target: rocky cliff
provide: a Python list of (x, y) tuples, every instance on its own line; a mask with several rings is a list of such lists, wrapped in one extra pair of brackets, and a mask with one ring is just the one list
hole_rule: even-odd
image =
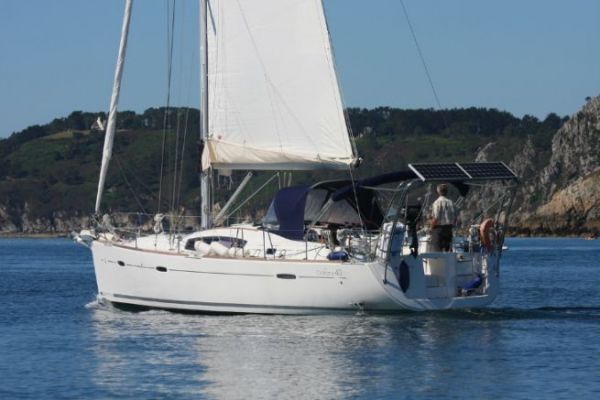
[(64, 235), (74, 231), (78, 231), (83, 227), (88, 226), (89, 221), (89, 217), (85, 216), (81, 216), (77, 213), (65, 211), (57, 211), (48, 216), (37, 216), (33, 214), (27, 202), (22, 209), (9, 208), (5, 205), (0, 205), (0, 234), (7, 235), (35, 235), (39, 234), (46, 235)]
[(588, 101), (581, 111), (572, 116), (557, 132), (552, 139), (550, 159), (539, 167), (540, 159), (530, 140), (510, 163), (516, 172), (523, 177), (523, 184), (517, 194), (517, 199), (512, 221), (519, 232), (535, 234), (582, 234), (589, 233), (597, 235), (600, 231), (600, 96)]
[[(516, 194), (511, 221), (512, 234), (558, 235), (599, 234), (600, 228), (600, 97), (592, 98), (578, 113), (566, 119), (550, 113), (543, 121), (530, 116), (519, 118), (495, 109), (403, 110), (384, 107), (373, 109), (349, 109), (349, 116), (356, 135), (359, 152), (367, 160), (357, 173), (358, 178), (406, 168), (407, 163), (424, 162), (504, 160), (522, 179)], [(33, 126), (0, 141), (0, 234), (65, 234), (87, 225), (94, 199), (103, 135), (99, 132), (78, 130), (86, 124), (78, 122), (81, 115), (95, 121), (96, 114), (75, 112), (68, 118), (58, 119), (44, 126)], [(159, 111), (151, 109), (140, 115), (129, 112), (119, 117), (128, 124), (117, 136), (118, 148), (115, 166), (109, 174), (105, 207), (114, 211), (131, 211), (132, 204), (148, 210), (155, 209), (158, 183), (162, 131), (154, 129), (150, 117), (160, 115)], [(196, 149), (193, 141), (188, 141), (184, 159), (186, 164), (182, 190), (183, 207), (188, 210), (197, 209)], [(325, 179), (348, 178), (320, 173), (293, 176), (296, 184), (307, 183)], [(263, 205), (243, 210), (245, 215), (257, 215), (267, 207), (270, 196), (266, 193)], [(485, 206), (483, 198), (475, 198), (474, 210)], [(223, 189), (218, 194), (220, 202), (231, 194)], [(257, 187), (249, 187), (251, 193)]]

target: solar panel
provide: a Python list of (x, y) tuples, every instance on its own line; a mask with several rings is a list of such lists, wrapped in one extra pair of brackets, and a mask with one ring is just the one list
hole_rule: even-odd
[(502, 162), (483, 162), (481, 163), (473, 162), (471, 163), (459, 163), (460, 167), (473, 179), (514, 179), (518, 177)]
[(468, 180), (471, 178), (455, 163), (439, 163), (435, 164), (409, 164), (409, 168), (414, 171), (421, 180), (426, 181), (430, 180), (441, 181), (461, 181)]
[(469, 163), (437, 163), (409, 164), (409, 168), (423, 181), (459, 181), (482, 180), (494, 180), (517, 179), (517, 176), (502, 162), (471, 162)]

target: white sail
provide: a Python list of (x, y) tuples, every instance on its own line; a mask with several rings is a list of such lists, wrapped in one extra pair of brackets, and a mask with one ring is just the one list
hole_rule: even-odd
[(298, 169), (345, 168), (354, 161), (355, 155), (349, 137), (331, 51), (329, 36), (321, 0), (210, 0), (208, 22), (208, 96), (209, 134), (205, 167), (208, 161), (215, 168), (268, 170), (273, 169), (293, 170)]
[(133, 0), (127, 0), (125, 6), (119, 50), (115, 71), (110, 107), (105, 137), (102, 161), (97, 193), (95, 208), (95, 213), (99, 212), (107, 173), (109, 164), (111, 158), (116, 126), (117, 109), (120, 91), (122, 75), (124, 65), (128, 34)]

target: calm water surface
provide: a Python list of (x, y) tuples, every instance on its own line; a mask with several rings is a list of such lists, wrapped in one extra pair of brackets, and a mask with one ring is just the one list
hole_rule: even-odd
[(204, 398), (227, 399), (267, 398), (286, 399), (420, 398), (533, 399), (563, 398), (600, 399), (600, 242), (577, 239), (511, 239), (503, 261), (501, 294), (492, 307), (482, 310), (406, 314), (386, 316), (364, 315), (324, 316), (218, 316), (186, 315), (161, 311), (129, 312), (98, 306), (95, 301), (96, 288), (89, 251), (66, 240), (0, 239), (0, 398), (72, 398), (87, 399)]

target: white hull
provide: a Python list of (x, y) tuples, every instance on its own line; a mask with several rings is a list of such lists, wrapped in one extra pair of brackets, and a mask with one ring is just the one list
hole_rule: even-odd
[[(495, 273), (488, 273), (480, 293), (457, 297), (456, 264), (441, 275), (433, 269), (425, 267), (421, 256), (409, 263), (410, 275), (410, 287), (403, 293), (393, 272), (380, 261), (365, 262), (285, 260), (243, 257), (235, 258), (212, 256), (197, 257), (194, 252), (162, 251), (134, 248), (134, 242), (119, 243), (102, 239), (91, 242), (91, 246), (100, 300), (156, 308), (208, 312), (231, 313), (298, 314), (329, 313), (359, 311), (391, 312), (403, 310), (426, 310), (483, 307), (495, 299), (498, 283)], [(456, 253), (441, 253), (430, 257), (456, 257)]]
[[(517, 178), (506, 166), (495, 163), (462, 166), (458, 164), (410, 165), (411, 171), (400, 171), (358, 181), (323, 181), (310, 186), (282, 185), (266, 214), (263, 227), (237, 225), (210, 229), (212, 208), (210, 179), (214, 168), (233, 170), (307, 170), (352, 168), (359, 159), (351, 142), (340, 96), (323, 8), (320, 1), (217, 1), (209, 11), (207, 1), (201, 1), (202, 124), (201, 225), (205, 230), (185, 236), (163, 234), (162, 214), (154, 215), (154, 235), (128, 240), (119, 237), (107, 214), (98, 225), (99, 233), (84, 231), (75, 239), (92, 249), (100, 300), (150, 307), (207, 312), (298, 314), (344, 312), (360, 310), (382, 312), (481, 307), (493, 302), (498, 288), (498, 264), (502, 243), (491, 247), (489, 218), (486, 232), (473, 225), (468, 229), (477, 231), (468, 246), (451, 253), (430, 253), (426, 246), (414, 257), (406, 241), (410, 238), (416, 254), (418, 221), (425, 219), (424, 204), (408, 204), (408, 190), (430, 182), (453, 180), (463, 197), (469, 190), (465, 182)], [(127, 1), (95, 210), (99, 214), (108, 163), (111, 157), (116, 110), (131, 4)], [(394, 183), (397, 187), (387, 210), (382, 209), (375, 186)], [(502, 238), (501, 213), (495, 213), (496, 227)], [(497, 207), (508, 206), (503, 196)], [(230, 198), (222, 213), (233, 203)]]

